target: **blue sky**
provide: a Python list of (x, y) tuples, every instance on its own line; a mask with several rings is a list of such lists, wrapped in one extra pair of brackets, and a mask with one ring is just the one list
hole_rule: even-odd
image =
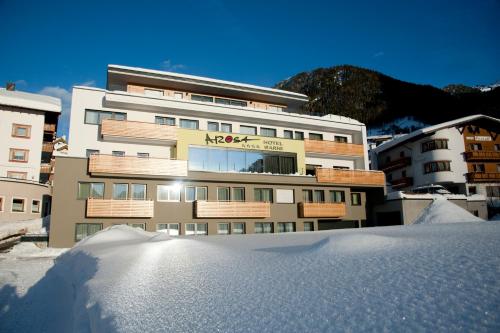
[(70, 88), (77, 83), (105, 87), (107, 63), (167, 70), (268, 86), (302, 71), (342, 64), (350, 64), (377, 70), (401, 80), (441, 87), (449, 83), (486, 84), (500, 80), (500, 0), (454, 1), (251, 1), (92, 1), (16, 1), (0, 0), (0, 84), (10, 81), (17, 82), (18, 90), (41, 92), (62, 97), (66, 107), (70, 101)]

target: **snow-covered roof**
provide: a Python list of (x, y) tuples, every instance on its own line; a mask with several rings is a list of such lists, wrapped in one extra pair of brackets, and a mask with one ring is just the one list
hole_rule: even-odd
[(402, 136), (396, 138), (392, 140), (386, 142), (371, 150), (376, 153), (379, 153), (406, 142), (424, 135), (429, 134), (441, 129), (453, 127), (458, 125), (483, 118), (488, 119), (494, 121), (500, 122), (500, 119), (480, 114), (477, 114), (460, 118), (446, 122), (423, 128)]
[(39, 94), (30, 93), (18, 91), (10, 91), (0, 87), (0, 105), (4, 105), (28, 109), (37, 110), (48, 112), (54, 112), (61, 113), (61, 99), (53, 97)]

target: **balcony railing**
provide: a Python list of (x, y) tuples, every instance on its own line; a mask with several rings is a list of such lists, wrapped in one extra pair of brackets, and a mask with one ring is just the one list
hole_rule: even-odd
[(500, 172), (496, 172), (490, 173), (492, 172), (471, 172), (466, 174), (468, 183), (469, 182), (499, 182), (500, 180)]
[(195, 201), (195, 214), (197, 218), (263, 218), (270, 217), (270, 202), (249, 202), (227, 201)]
[(119, 200), (97, 199), (87, 199), (86, 217), (121, 217), (144, 218), (152, 218), (154, 215), (154, 201), (146, 200)]
[(126, 141), (151, 141), (166, 144), (174, 144), (177, 140), (177, 129), (175, 126), (163, 125), (152, 123), (133, 121), (106, 119), (102, 121), (101, 130), (101, 134), (104, 140), (112, 139)]
[(381, 171), (353, 170), (338, 169), (328, 168), (316, 168), (316, 174), (317, 182), (322, 183), (333, 183), (337, 184), (358, 185), (385, 186), (385, 174)]
[(305, 151), (307, 153), (312, 153), (334, 155), (355, 156), (360, 157), (364, 157), (365, 152), (362, 144), (343, 143), (331, 141), (327, 141), (304, 139)]
[(45, 164), (41, 164), (40, 169), (40, 173), (42, 173), (47, 174), (52, 173), (52, 165), (47, 163), (43, 163)]
[(466, 152), (465, 153), (465, 159), (468, 161), (490, 161), (488, 160), (495, 161), (500, 160), (500, 151), (468, 151)]
[(411, 165), (411, 158), (409, 157), (402, 157), (398, 159), (393, 161), (391, 161), (386, 163), (381, 166), (380, 169), (381, 170), (385, 172), (389, 172), (395, 170), (406, 167), (406, 166)]
[(49, 124), (45, 123), (44, 126), (44, 131), (47, 132), (55, 132), (56, 130), (56, 124)]
[(311, 218), (315, 217), (330, 218), (337, 218), (342, 217), (346, 215), (346, 207), (345, 203), (308, 203), (301, 202), (299, 205), (299, 216), (302, 218)]
[(159, 176), (187, 176), (187, 161), (181, 160), (175, 160), (169, 159), (144, 157), (144, 158), (133, 156), (118, 156), (98, 154), (94, 154), (89, 157), (89, 173), (123, 174)]
[(391, 184), (393, 188), (401, 188), (411, 186), (413, 185), (413, 178), (411, 177), (404, 177), (391, 181)]
[(52, 153), (54, 149), (54, 143), (50, 142), (43, 142), (42, 145), (42, 151), (45, 152)]

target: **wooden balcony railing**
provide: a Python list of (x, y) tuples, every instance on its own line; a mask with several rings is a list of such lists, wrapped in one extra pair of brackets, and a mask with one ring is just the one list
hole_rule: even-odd
[(45, 164), (41, 164), (40, 169), (40, 173), (43, 173), (48, 174), (52, 172), (52, 165), (47, 163), (43, 163)]
[(409, 157), (402, 157), (398, 159), (393, 161), (391, 161), (386, 163), (381, 166), (380, 169), (381, 170), (385, 172), (389, 172), (395, 170), (411, 165), (411, 158)]
[(381, 171), (353, 170), (338, 169), (328, 168), (316, 168), (316, 174), (317, 182), (322, 183), (333, 183), (337, 184), (358, 185), (385, 186), (385, 174)]
[(500, 160), (500, 151), (466, 151), (465, 153), (465, 157), (466, 161), (495, 161)]
[(122, 174), (139, 175), (164, 176), (187, 176), (187, 161), (183, 160), (175, 160), (159, 158), (153, 158), (147, 157), (143, 158), (134, 156), (118, 156), (98, 154), (94, 154), (89, 157), (89, 173), (96, 173)]
[(469, 182), (500, 182), (500, 172), (471, 172), (466, 174), (468, 183)]
[(45, 123), (44, 126), (44, 131), (47, 132), (55, 132), (56, 130), (56, 124), (49, 124)]
[(345, 203), (308, 203), (302, 202), (298, 204), (299, 206), (299, 216), (302, 218), (311, 218), (315, 217), (330, 218), (335, 218), (342, 217), (346, 215), (346, 207)]
[(248, 202), (226, 201), (195, 201), (195, 214), (197, 218), (263, 218), (270, 217), (270, 202)]
[(391, 181), (391, 184), (393, 188), (401, 188), (411, 186), (413, 185), (413, 178), (411, 177), (404, 177)]
[(52, 153), (54, 149), (54, 143), (50, 142), (43, 142), (42, 145), (42, 151), (45, 152)]
[(154, 215), (154, 201), (146, 200), (118, 200), (96, 199), (87, 199), (86, 217), (123, 217), (146, 218), (152, 218)]
[(111, 138), (121, 140), (142, 141), (140, 140), (155, 141), (166, 144), (170, 143), (174, 144), (177, 140), (177, 129), (175, 126), (163, 125), (152, 123), (133, 121), (124, 121), (109, 119), (102, 120), (101, 131), (102, 138), (106, 140)]
[(343, 143), (331, 141), (325, 141), (305, 139), (304, 141), (305, 149), (305, 153), (313, 153), (334, 155), (355, 156), (360, 157), (364, 157), (365, 152), (362, 144)]

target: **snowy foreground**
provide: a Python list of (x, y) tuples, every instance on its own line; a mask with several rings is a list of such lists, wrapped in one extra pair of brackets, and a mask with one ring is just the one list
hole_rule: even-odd
[(8, 283), (0, 287), (0, 332), (158, 332), (169, 331), (276, 332), (355, 331), (371, 330), (382, 331), (500, 331), (500, 223), (496, 222), (418, 225), (287, 234), (217, 236), (170, 239), (166, 236), (118, 225), (88, 238), (58, 257), (54, 266), (24, 294)]

